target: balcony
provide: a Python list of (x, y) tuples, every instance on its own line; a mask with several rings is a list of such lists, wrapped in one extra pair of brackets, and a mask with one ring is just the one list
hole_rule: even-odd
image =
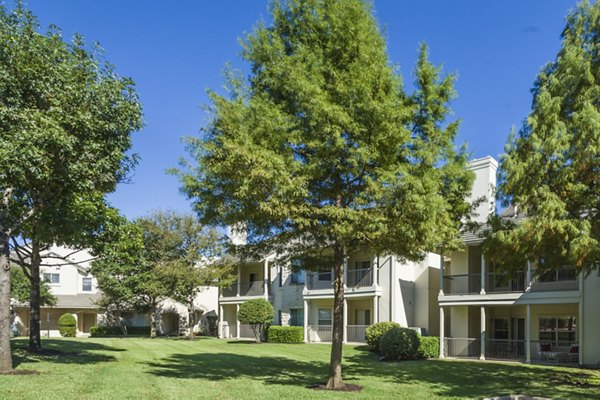
[[(238, 292), (238, 284), (236, 283), (228, 287), (222, 288), (222, 297), (236, 297), (263, 296), (265, 293), (265, 285), (264, 281), (255, 281), (253, 282), (240, 282), (239, 287), (239, 295)], [(269, 291), (269, 287), (267, 285), (267, 292)]]
[[(575, 268), (565, 267), (537, 277), (532, 271), (533, 278), (530, 285), (527, 284), (526, 271), (519, 271), (509, 274), (504, 272), (500, 273), (493, 272), (484, 274), (484, 287), (485, 293), (521, 293), (526, 291), (530, 287), (530, 292), (549, 291), (578, 290), (578, 276)], [(445, 275), (443, 278), (443, 290), (445, 294), (452, 295), (456, 295), (477, 294), (481, 293), (482, 285), (481, 274), (458, 274), (456, 275)]]
[(369, 267), (368, 269), (355, 269), (347, 270), (346, 286), (351, 287), (367, 287), (373, 285), (373, 275), (372, 271)]

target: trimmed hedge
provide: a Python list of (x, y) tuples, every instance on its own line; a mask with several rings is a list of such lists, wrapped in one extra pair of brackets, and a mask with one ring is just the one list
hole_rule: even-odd
[(303, 327), (295, 326), (270, 326), (267, 331), (267, 341), (273, 343), (289, 343), (293, 344), (298, 343), (304, 343), (304, 331)]
[(382, 336), (388, 331), (393, 328), (400, 328), (400, 324), (393, 322), (388, 321), (386, 322), (380, 322), (370, 326), (366, 329), (365, 334), (366, 341), (368, 345), (370, 351), (376, 352), (380, 352), (380, 341)]
[(433, 336), (420, 336), (419, 355), (420, 358), (437, 358), (439, 355), (439, 337)]
[(408, 328), (404, 328), (394, 327), (386, 332), (381, 338), (380, 343), (380, 350), (382, 355), (388, 360), (394, 361), (397, 360), (409, 360), (419, 358), (420, 336), (416, 331)]
[[(124, 335), (120, 326), (95, 326), (90, 328), (90, 336), (94, 337), (124, 336)], [(150, 330), (150, 326), (143, 326), (139, 327), (127, 327), (127, 331), (128, 335), (141, 336), (145, 336), (149, 335)]]
[(59, 317), (58, 323), (61, 336), (66, 337), (76, 337), (76, 328), (77, 322), (75, 317), (72, 314), (66, 313)]

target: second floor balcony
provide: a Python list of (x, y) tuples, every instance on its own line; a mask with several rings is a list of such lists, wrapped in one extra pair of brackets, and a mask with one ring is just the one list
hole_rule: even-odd
[(244, 297), (259, 296), (263, 296), (270, 293), (270, 285), (265, 283), (264, 281), (254, 281), (252, 282), (239, 282), (239, 285), (237, 282), (228, 287), (224, 287), (221, 292), (223, 297)]
[(484, 280), (481, 273), (447, 275), (443, 275), (442, 289), (445, 295), (459, 295), (488, 293), (516, 293), (528, 291), (548, 291), (579, 290), (579, 284), (577, 271), (572, 267), (564, 267), (548, 273), (537, 275), (532, 270), (531, 277), (531, 281), (527, 282), (527, 273), (524, 271), (518, 271), (511, 274), (503, 272), (493, 272), (483, 274)]
[[(345, 286), (349, 288), (373, 287), (375, 281), (374, 276), (374, 272), (372, 268), (366, 269), (349, 269), (345, 271)], [(306, 288), (309, 290), (322, 290), (333, 289), (333, 272), (329, 271), (327, 272), (320, 272), (308, 273), (306, 276)]]

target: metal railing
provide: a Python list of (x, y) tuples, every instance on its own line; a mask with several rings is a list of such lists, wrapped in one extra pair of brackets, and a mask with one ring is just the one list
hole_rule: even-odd
[(307, 330), (308, 338), (307, 338), (309, 342), (332, 342), (332, 325), (308, 325)]
[[(331, 274), (329, 279), (325, 280), (319, 279), (319, 273), (311, 273), (307, 274), (306, 281), (306, 285), (308, 290), (333, 289), (333, 284), (331, 278)], [(320, 274), (324, 276), (327, 276), (327, 274)]]
[(481, 340), (474, 338), (444, 338), (444, 355), (447, 357), (463, 357), (472, 358), (479, 357), (481, 352)]
[(449, 294), (476, 294), (480, 293), (481, 289), (481, 274), (462, 274), (458, 275), (448, 275), (444, 276), (443, 286), (444, 293)]
[[(264, 295), (265, 291), (264, 292), (265, 285), (264, 281), (256, 281), (252, 282), (240, 282), (239, 289), (239, 296), (259, 296)], [(238, 284), (234, 283), (233, 285), (226, 287), (222, 288), (222, 295), (225, 297), (236, 297), (238, 294)], [(268, 285), (267, 288), (268, 290), (270, 285)]]
[(251, 325), (247, 324), (240, 324), (240, 338), (249, 339), (254, 339), (255, 337)]
[(549, 291), (572, 290), (579, 290), (579, 283), (577, 270), (573, 267), (562, 267), (552, 271), (536, 275), (535, 271), (532, 272), (533, 277), (531, 287), (531, 291)]
[(221, 336), (226, 339), (235, 338), (237, 337), (237, 325), (236, 323), (232, 324), (228, 324), (225, 320), (221, 327)]
[(526, 287), (525, 271), (516, 271), (512, 273), (502, 272), (496, 272), (486, 273), (485, 289), (487, 293), (510, 292), (524, 292)]
[(347, 325), (347, 342), (362, 343), (366, 343), (365, 334), (366, 330), (369, 325)]
[(525, 340), (488, 339), (487, 339), (485, 341), (485, 357), (490, 359), (509, 360), (526, 360), (526, 344)]
[(552, 342), (533, 340), (531, 342), (531, 357), (532, 361), (543, 363), (560, 364), (579, 364), (579, 345), (576, 343), (564, 341), (565, 342)]
[(373, 273), (372, 269), (368, 268), (369, 269), (351, 269), (347, 270), (347, 274), (346, 287), (367, 287), (373, 285)]

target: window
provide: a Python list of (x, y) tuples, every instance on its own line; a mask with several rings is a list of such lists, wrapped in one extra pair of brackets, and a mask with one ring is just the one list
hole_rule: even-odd
[(542, 342), (547, 342), (558, 346), (571, 344), (576, 341), (576, 317), (572, 316), (568, 316), (566, 317), (540, 317), (539, 322), (539, 340)]
[(319, 308), (318, 311), (318, 324), (319, 326), (323, 326), (332, 325), (332, 309), (330, 308)]
[(43, 276), (44, 282), (51, 284), (60, 284), (60, 274), (58, 273), (44, 273)]
[(87, 292), (91, 292), (92, 290), (92, 278), (87, 277), (83, 277), (85, 278), (82, 278), (82, 291)]
[(509, 320), (504, 318), (497, 318), (493, 319), (492, 318), (493, 336), (494, 339), (500, 339), (509, 340)]
[(304, 270), (300, 270), (298, 271), (292, 272), (290, 280), (291, 284), (304, 284), (305, 282), (305, 272)]
[(290, 316), (289, 325), (292, 326), (303, 326), (304, 324), (304, 310), (302, 309), (291, 309), (290, 312)]

